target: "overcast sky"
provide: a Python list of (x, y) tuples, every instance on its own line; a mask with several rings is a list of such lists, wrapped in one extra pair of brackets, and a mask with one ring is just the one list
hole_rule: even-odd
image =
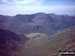
[(0, 0), (0, 15), (13, 15), (11, 16), (18, 14), (32, 14), (41, 12), (48, 13), (62, 14), (75, 15), (75, 0)]

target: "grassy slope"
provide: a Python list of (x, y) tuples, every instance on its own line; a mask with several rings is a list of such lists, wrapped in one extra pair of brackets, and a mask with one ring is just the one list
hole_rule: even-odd
[(41, 36), (45, 36), (47, 34), (37, 33), (28, 33), (30, 34), (26, 34), (24, 35), (30, 38), (35, 38)]
[[(55, 35), (45, 35), (45, 36), (42, 36), (38, 38), (33, 39), (27, 42), (27, 44), (25, 46), (23, 50), (23, 55), (25, 55), (25, 56), (52, 56), (53, 54), (58, 53), (59, 50), (60, 48), (64, 48), (66, 45), (69, 45), (73, 43), (75, 43), (75, 28), (73, 28), (65, 31), (61, 31), (55, 34)], [(25, 48), (26, 47), (26, 48)], [(25, 50), (24, 50), (25, 49)]]

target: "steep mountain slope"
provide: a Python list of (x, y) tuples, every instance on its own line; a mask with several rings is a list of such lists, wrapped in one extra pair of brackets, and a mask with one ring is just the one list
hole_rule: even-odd
[[(41, 36), (41, 37), (35, 38), (27, 42), (25, 46), (25, 50), (23, 50), (24, 51), (24, 55), (26, 55), (26, 56), (52, 56), (53, 55), (59, 53), (59, 50), (66, 47), (69, 48), (69, 47), (72, 47), (75, 48), (75, 46), (74, 45), (72, 46), (72, 44), (75, 44), (75, 27), (67, 30), (60, 31), (57, 33), (53, 35), (45, 35), (45, 36)], [(68, 46), (68, 47), (67, 47)]]
[(21, 56), (22, 48), (25, 44), (25, 43), (28, 39), (28, 38), (22, 35), (19, 35), (8, 30), (0, 29), (0, 56)]
[(4, 16), (0, 15), (0, 28), (2, 29), (6, 29), (19, 33), (24, 33), (22, 34), (34, 32), (35, 34), (35, 32), (42, 33), (49, 33), (50, 34), (54, 31), (59, 31), (57, 30), (62, 29), (70, 27), (75, 26), (75, 16), (59, 15), (53, 14), (37, 13), (35, 14), (27, 15), (23, 15), (9, 16)]

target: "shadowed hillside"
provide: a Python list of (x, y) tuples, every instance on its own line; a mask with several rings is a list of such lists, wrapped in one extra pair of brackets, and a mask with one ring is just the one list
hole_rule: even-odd
[(0, 56), (21, 56), (22, 48), (25, 44), (25, 42), (29, 39), (27, 37), (20, 35), (19, 35), (8, 30), (6, 30), (0, 29)]

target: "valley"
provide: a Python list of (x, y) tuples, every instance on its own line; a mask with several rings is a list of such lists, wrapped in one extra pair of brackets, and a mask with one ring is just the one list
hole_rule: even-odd
[(59, 54), (59, 51), (60, 49), (65, 50), (63, 49), (69, 50), (69, 49), (71, 50), (75, 48), (75, 16), (63, 15), (52, 14), (40, 13), (35, 13), (37, 14), (23, 15), (19, 14), (15, 16), (8, 16), (0, 15), (0, 56), (53, 56)]

